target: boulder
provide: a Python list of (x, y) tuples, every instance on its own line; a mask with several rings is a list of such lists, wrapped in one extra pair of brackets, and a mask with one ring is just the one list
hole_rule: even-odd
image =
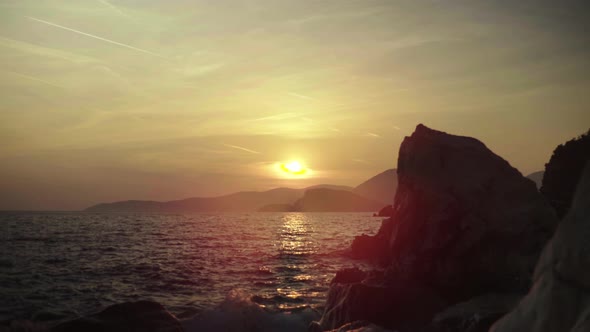
[(403, 331), (414, 331), (427, 325), (435, 313), (441, 311), (447, 305), (445, 301), (433, 295), (432, 290), (424, 286), (409, 281), (386, 284), (381, 283), (377, 280), (366, 280), (362, 282), (350, 283), (333, 283), (328, 292), (325, 311), (319, 324), (324, 330), (337, 328), (349, 322), (362, 321), (367, 321), (389, 329), (394, 328)]
[(161, 305), (155, 302), (149, 301), (138, 301), (111, 305), (99, 313), (62, 323), (52, 328), (50, 332), (76, 332), (80, 331), (93, 332), (163, 332), (180, 332), (184, 331), (179, 321)]
[[(377, 234), (355, 239), (352, 250), (353, 256), (364, 257), (383, 262), (387, 269), (383, 282), (385, 289), (377, 290), (366, 284), (332, 285), (322, 323), (323, 329), (332, 329), (354, 320), (367, 320), (389, 329), (410, 330), (415, 315), (429, 322), (438, 304), (448, 306), (490, 293), (525, 293), (541, 250), (552, 234), (557, 224), (555, 212), (537, 190), (535, 184), (476, 139), (452, 135), (418, 125), (414, 133), (402, 141), (398, 159), (398, 186), (391, 218), (384, 220)], [(382, 306), (377, 317), (368, 308), (376, 309)], [(397, 314), (400, 310), (408, 314)]]
[(435, 315), (430, 331), (443, 332), (454, 332), (458, 331), (465, 332), (487, 332), (490, 326), (498, 319), (513, 309), (522, 298), (522, 294), (488, 294), (476, 297), (467, 301), (456, 304)]
[(535, 271), (534, 278), (534, 283), (528, 294), (514, 310), (494, 324), (490, 332), (514, 332), (518, 331), (541, 332), (559, 331), (564, 332), (577, 332), (590, 331), (590, 176), (590, 163), (587, 163), (569, 213), (560, 224), (554, 236), (544, 249)]

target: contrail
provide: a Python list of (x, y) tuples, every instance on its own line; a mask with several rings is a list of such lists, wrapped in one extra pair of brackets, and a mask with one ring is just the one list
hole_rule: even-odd
[(261, 154), (261, 152), (256, 151), (239, 146), (227, 144), (223, 144), (224, 146), (229, 147), (240, 150), (255, 154)]
[(129, 15), (126, 14), (121, 10), (120, 9), (109, 2), (105, 0), (98, 0), (100, 3), (108, 7), (119, 14), (120, 15), (125, 17), (130, 18)]
[(52, 26), (76, 33), (93, 38), (106, 42), (123, 47), (154, 56), (162, 58), (168, 60), (168, 58), (158, 54), (142, 49), (118, 42), (101, 37), (70, 28), (63, 26), (50, 22), (39, 19), (33, 17), (25, 16), (26, 18)]

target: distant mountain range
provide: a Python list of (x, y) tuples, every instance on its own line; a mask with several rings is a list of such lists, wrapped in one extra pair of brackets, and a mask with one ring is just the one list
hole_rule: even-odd
[(105, 213), (180, 213), (203, 212), (241, 212), (264, 211), (322, 211), (326, 212), (365, 211), (377, 211), (386, 204), (390, 204), (393, 199), (397, 182), (396, 171), (392, 169), (371, 178), (355, 188), (346, 186), (323, 184), (300, 189), (286, 188), (278, 188), (266, 191), (239, 192), (227, 195), (215, 197), (197, 197), (163, 202), (159, 201), (148, 201), (132, 200), (98, 204), (85, 209), (86, 212)]
[(394, 203), (393, 202), (397, 187), (397, 173), (396, 169), (389, 169), (377, 175), (357, 186), (353, 191), (356, 194), (382, 203), (385, 205)]

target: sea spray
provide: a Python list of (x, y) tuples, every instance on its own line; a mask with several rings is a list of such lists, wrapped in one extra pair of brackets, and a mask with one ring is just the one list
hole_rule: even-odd
[(288, 311), (283, 311), (261, 306), (252, 301), (252, 295), (243, 290), (237, 289), (229, 292), (223, 302), (212, 309), (207, 309), (193, 317), (182, 321), (183, 326), (187, 332), (207, 331), (250, 332), (267, 332), (276, 331), (295, 332), (306, 331), (311, 322), (320, 318), (320, 313), (308, 306), (295, 309)]

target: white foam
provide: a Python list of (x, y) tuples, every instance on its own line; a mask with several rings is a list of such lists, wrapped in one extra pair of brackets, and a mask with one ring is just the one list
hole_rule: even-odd
[(268, 310), (250, 301), (251, 295), (241, 290), (233, 290), (227, 295), (225, 300), (219, 305), (212, 309), (205, 310), (196, 316), (192, 318), (182, 321), (183, 326), (187, 332), (207, 331), (248, 332), (269, 332), (273, 331), (298, 332), (306, 332), (311, 321), (320, 319), (320, 314), (316, 311), (310, 308), (301, 309), (294, 312), (280, 312)]

